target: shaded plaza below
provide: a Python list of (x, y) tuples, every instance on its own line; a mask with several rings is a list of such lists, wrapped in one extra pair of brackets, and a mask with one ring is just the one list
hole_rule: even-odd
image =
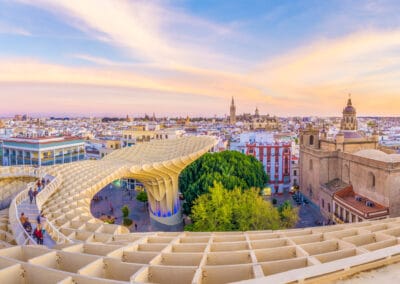
[[(123, 221), (121, 208), (126, 204), (129, 208), (130, 212), (129, 217), (134, 222), (130, 228), (130, 232), (141, 232), (164, 231), (172, 232), (179, 231), (183, 231), (183, 223), (175, 225), (168, 225), (162, 224), (149, 217), (148, 203), (144, 203), (137, 200), (136, 197), (139, 191), (128, 189), (124, 185), (118, 186), (113, 183), (111, 183), (96, 194), (91, 202), (91, 207), (90, 205), (91, 212), (94, 217), (99, 218), (104, 215), (114, 217), (115, 219), (115, 224), (121, 225)], [(138, 224), (136, 229), (134, 224)]]

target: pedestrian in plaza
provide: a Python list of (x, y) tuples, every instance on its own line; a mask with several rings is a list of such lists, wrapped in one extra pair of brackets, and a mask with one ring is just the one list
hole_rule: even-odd
[(114, 209), (110, 200), (109, 205), (110, 209), (110, 213), (113, 214)]
[(29, 188), (28, 194), (30, 201), (30, 203), (31, 205), (34, 197), (33, 193), (32, 188)]

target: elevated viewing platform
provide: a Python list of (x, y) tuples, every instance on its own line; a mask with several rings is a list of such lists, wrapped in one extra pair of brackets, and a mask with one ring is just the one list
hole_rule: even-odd
[(26, 205), (26, 190), (21, 191), (13, 200), (9, 210), (2, 212), (1, 225), (4, 234), (0, 254), (0, 277), (12, 282), (49, 283), (221, 283), (244, 281), (248, 283), (294, 283), (298, 282), (323, 283), (351, 276), (362, 271), (373, 269), (400, 261), (400, 218), (395, 218), (312, 228), (270, 231), (226, 232), (165, 232), (131, 233), (123, 226), (105, 224), (90, 214), (90, 199), (106, 185), (118, 178), (126, 177), (139, 179), (145, 186), (149, 195), (151, 217), (160, 222), (169, 223), (178, 219), (179, 208), (176, 208), (177, 178), (182, 169), (210, 149), (216, 141), (209, 137), (187, 137), (174, 140), (157, 141), (117, 151), (100, 161), (84, 161), (37, 169), (26, 167), (1, 168), (0, 172), (9, 177), (29, 176), (36, 177), (51, 177), (51, 181), (37, 196), (37, 210), (43, 210), (47, 218), (49, 239), (44, 246), (38, 246), (22, 231), (16, 222), (19, 210), (31, 210)]

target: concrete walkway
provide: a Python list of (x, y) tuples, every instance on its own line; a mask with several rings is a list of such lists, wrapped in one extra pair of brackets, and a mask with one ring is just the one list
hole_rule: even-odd
[[(30, 204), (29, 198), (27, 198), (27, 199), (20, 203), (18, 207), (17, 208), (18, 212), (18, 216), (20, 216), (22, 212), (26, 215), (25, 216), (29, 218), (29, 221), (32, 225), (32, 232), (34, 231), (37, 225), (37, 217), (40, 213), (35, 203)], [(49, 248), (51, 248), (56, 244), (54, 240), (52, 239), (48, 233), (44, 233), (43, 245)], [(34, 237), (32, 238), (36, 241)]]

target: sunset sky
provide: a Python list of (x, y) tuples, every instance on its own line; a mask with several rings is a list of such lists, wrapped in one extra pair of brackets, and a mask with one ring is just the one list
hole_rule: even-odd
[(0, 117), (21, 113), (33, 115), (98, 115), (135, 116), (154, 112), (159, 116), (211, 116), (228, 114), (231, 97), (235, 98), (238, 113), (253, 112), (257, 106), (261, 113), (282, 116), (305, 115), (339, 115), (350, 92), (359, 115), (400, 115), (400, 5), (398, 0), (325, 0), (282, 0), (278, 1), (256, 0), (165, 0), (161, 1), (95, 0), (0, 0)]

